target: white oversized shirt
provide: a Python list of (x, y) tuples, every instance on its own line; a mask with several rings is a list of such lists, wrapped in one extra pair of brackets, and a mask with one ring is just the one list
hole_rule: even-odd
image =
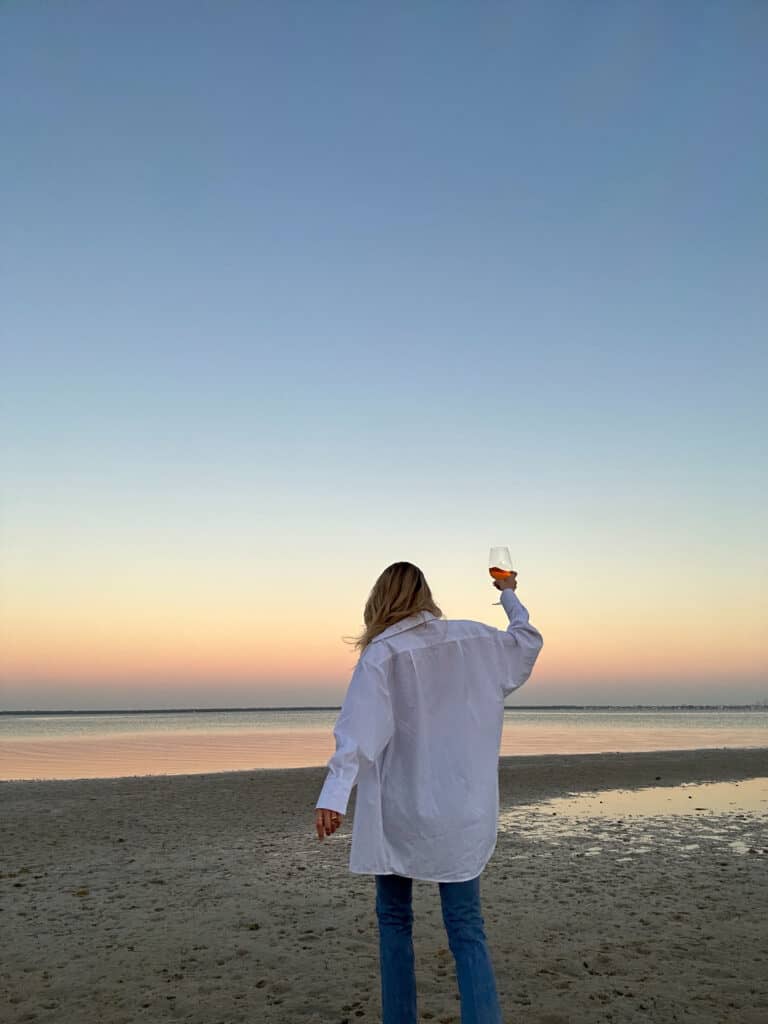
[(394, 874), (430, 881), (464, 881), (479, 875), (495, 850), (499, 808), (498, 765), (505, 697), (528, 680), (543, 643), (540, 632), (528, 622), (528, 612), (511, 588), (501, 591), (501, 601), (510, 621), (505, 631), (473, 620), (447, 620), (424, 610), (401, 620), (383, 631), (361, 652), (333, 730), (337, 746), (316, 806), (345, 813), (353, 785), (358, 786), (348, 870), (355, 873)]

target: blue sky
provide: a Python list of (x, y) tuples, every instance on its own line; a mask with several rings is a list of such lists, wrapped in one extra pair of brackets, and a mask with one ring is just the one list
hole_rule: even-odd
[[(635, 573), (656, 601), (665, 572), (683, 589), (663, 586), (669, 616), (690, 615), (692, 592), (726, 594), (746, 661), (703, 686), (703, 697), (764, 695), (765, 648), (755, 631), (765, 605), (765, 346), (768, 216), (766, 123), (768, 12), (762, 4), (460, 4), (24, 3), (0, 8), (4, 339), (2, 407), (6, 604), (29, 624), (14, 595), (34, 561), (42, 645), (61, 596), (49, 580), (88, 564), (96, 574), (151, 548), (158, 580), (186, 556), (221, 576), (283, 564), (295, 588), (310, 561), (344, 632), (380, 568), (399, 557), (425, 562), (460, 618), (488, 603), (485, 592), (461, 607), (462, 573), (505, 539), (518, 551), (556, 645), (558, 566), (572, 566), (568, 595), (583, 593), (609, 610)], [(566, 649), (551, 676), (553, 704), (567, 685)], [(8, 674), (12, 688), (26, 664), (21, 654)], [(641, 672), (628, 700), (647, 695)], [(349, 562), (360, 567), (360, 577), (333, 569)]]

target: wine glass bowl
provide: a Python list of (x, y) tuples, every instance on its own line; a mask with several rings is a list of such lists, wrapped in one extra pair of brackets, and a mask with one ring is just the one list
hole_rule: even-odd
[(508, 547), (491, 547), (488, 560), (489, 572), (494, 579), (502, 579), (509, 578), (514, 571), (513, 565)]
[[(489, 572), (492, 578), (496, 580), (508, 579), (516, 574), (508, 547), (504, 546), (496, 546), (490, 548), (488, 562)], [(498, 605), (502, 603), (498, 601), (492, 604)]]

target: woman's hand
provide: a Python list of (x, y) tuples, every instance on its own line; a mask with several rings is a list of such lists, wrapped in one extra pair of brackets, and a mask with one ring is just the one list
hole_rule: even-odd
[(344, 816), (340, 812), (324, 808), (317, 808), (315, 815), (315, 823), (319, 840), (323, 840), (324, 836), (333, 834), (339, 828), (343, 821)]
[(511, 575), (504, 579), (493, 579), (493, 585), (500, 591), (507, 589), (515, 590), (517, 583), (517, 571), (512, 571)]

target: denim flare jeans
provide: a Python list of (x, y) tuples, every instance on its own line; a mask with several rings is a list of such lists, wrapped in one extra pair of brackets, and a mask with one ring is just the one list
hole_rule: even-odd
[[(461, 1003), (461, 1024), (503, 1024), (492, 962), (487, 945), (480, 903), (480, 875), (473, 879), (461, 882), (439, 882), (442, 913), (449, 946), (454, 958)], [(417, 1000), (413, 942), (412, 878), (389, 874), (376, 876), (376, 913), (378, 917), (383, 1024), (417, 1024)]]

